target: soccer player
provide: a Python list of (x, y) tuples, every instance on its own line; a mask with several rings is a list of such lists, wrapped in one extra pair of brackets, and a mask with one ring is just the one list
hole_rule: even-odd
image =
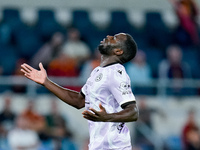
[(130, 122), (138, 120), (138, 110), (135, 98), (132, 92), (129, 77), (126, 72), (124, 67), (122, 64), (127, 62), (134, 58), (136, 54), (137, 48), (136, 44), (132, 37), (128, 34), (120, 33), (113, 36), (108, 36), (102, 40), (98, 48), (101, 54), (101, 62), (99, 66), (93, 70), (85, 85), (82, 88), (80, 92), (73, 91), (69, 89), (62, 87), (51, 81), (48, 77), (46, 72), (41, 63), (39, 64), (40, 70), (37, 70), (26, 64), (22, 64), (22, 71), (26, 77), (44, 86), (53, 93), (59, 98), (66, 103), (78, 109), (85, 107), (85, 111), (82, 113), (84, 118), (88, 119), (90, 137), (89, 150), (132, 150), (129, 130), (125, 124), (125, 122)]

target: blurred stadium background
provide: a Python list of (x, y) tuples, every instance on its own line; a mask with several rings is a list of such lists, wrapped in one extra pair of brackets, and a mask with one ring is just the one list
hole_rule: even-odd
[[(1, 113), (5, 107), (5, 101), (6, 97), (11, 97), (11, 109), (17, 116), (27, 108), (28, 101), (32, 100), (35, 104), (35, 109), (37, 113), (43, 116), (50, 114), (51, 110), (51, 101), (55, 99), (58, 105), (59, 111), (66, 120), (67, 127), (74, 136), (69, 139), (76, 145), (77, 149), (84, 150), (88, 137), (88, 132), (87, 121), (83, 119), (81, 113), (84, 110), (77, 110), (66, 105), (42, 87), (25, 78), (18, 73), (20, 63), (28, 62), (39, 49), (43, 45), (50, 40), (54, 33), (60, 32), (66, 35), (70, 27), (75, 27), (81, 32), (81, 40), (87, 44), (94, 55), (95, 49), (101, 40), (108, 34), (112, 35), (119, 32), (126, 32), (131, 34), (138, 44), (138, 48), (143, 50), (146, 55), (147, 63), (152, 70), (152, 77), (148, 84), (132, 83), (134, 93), (137, 99), (138, 105), (145, 102), (145, 107), (149, 110), (147, 116), (150, 126), (141, 120), (140, 127), (136, 130), (136, 123), (128, 123), (133, 141), (134, 146), (143, 150), (153, 149), (160, 150), (164, 149), (175, 150), (182, 150), (182, 131), (188, 117), (188, 111), (194, 109), (196, 114), (195, 120), (199, 127), (200, 123), (200, 71), (199, 67), (200, 61), (200, 51), (199, 46), (175, 39), (178, 24), (179, 24), (177, 17), (170, 3), (166, 0), (152, 0), (148, 1), (144, 0), (137, 1), (127, 0), (103, 0), (99, 1), (89, 0), (75, 0), (71, 1), (67, 0), (33, 0), (18, 0), (14, 1), (8, 0), (0, 0), (0, 108)], [(189, 64), (192, 76), (188, 79), (180, 79), (176, 82), (174, 79), (164, 80), (159, 78), (159, 65), (166, 57), (166, 48), (172, 44), (176, 44), (181, 47), (183, 54), (183, 60)], [(51, 79), (57, 83), (64, 86), (71, 86), (76, 89), (80, 89), (83, 84), (80, 80), (81, 77), (79, 73), (77, 76), (50, 76)], [(181, 87), (186, 89), (186, 91), (178, 94), (170, 94), (166, 91), (175, 83), (181, 84)], [(7, 138), (1, 131), (0, 140), (0, 150), (10, 150)], [(43, 149), (54, 149), (42, 140), (43, 144)], [(137, 142), (141, 135), (145, 140), (144, 144)], [(7, 126), (1, 119), (1, 127)], [(144, 145), (154, 145), (147, 148)], [(13, 121), (10, 126), (15, 126)], [(199, 6), (200, 1), (196, 1)], [(140, 132), (139, 136), (135, 132)]]

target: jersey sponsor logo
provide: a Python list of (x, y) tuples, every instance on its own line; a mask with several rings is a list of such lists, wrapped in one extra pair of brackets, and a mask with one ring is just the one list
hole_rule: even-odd
[(96, 78), (95, 81), (98, 82), (102, 79), (103, 75), (101, 72)]
[(131, 94), (132, 92), (130, 88), (130, 85), (129, 84), (125, 82), (121, 82), (119, 88), (119, 89), (122, 93), (122, 95)]

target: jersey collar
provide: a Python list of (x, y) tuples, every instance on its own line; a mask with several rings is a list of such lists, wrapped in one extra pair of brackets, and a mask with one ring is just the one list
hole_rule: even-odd
[(118, 62), (114, 62), (109, 64), (108, 64), (104, 66), (103, 67), (103, 68), (109, 66), (116, 64), (122, 64)]

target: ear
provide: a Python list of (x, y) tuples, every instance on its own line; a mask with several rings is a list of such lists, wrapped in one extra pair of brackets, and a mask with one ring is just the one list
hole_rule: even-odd
[(121, 49), (114, 49), (114, 54), (118, 56), (119, 56), (123, 54), (123, 50)]

